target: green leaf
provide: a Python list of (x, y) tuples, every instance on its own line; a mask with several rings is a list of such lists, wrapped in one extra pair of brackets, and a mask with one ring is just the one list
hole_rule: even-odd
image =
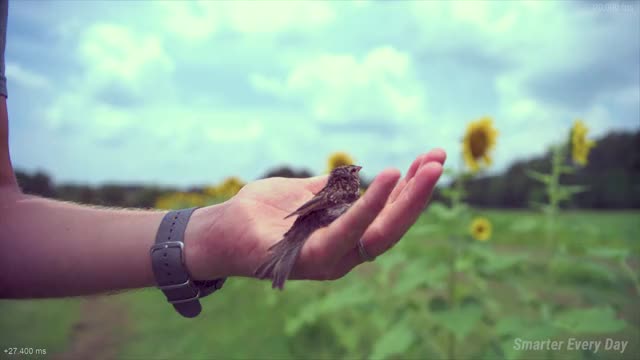
[(454, 219), (457, 215), (457, 211), (447, 206), (440, 202), (435, 202), (429, 205), (428, 212), (429, 214), (443, 220), (449, 220)]
[(300, 311), (297, 315), (286, 320), (285, 327), (285, 333), (289, 336), (291, 336), (298, 332), (304, 325), (314, 323), (320, 314), (319, 307), (315, 306), (320, 302), (311, 302)]
[(526, 259), (525, 255), (514, 254), (510, 254), (502, 253), (504, 254), (499, 254), (494, 257), (488, 262), (483, 266), (483, 270), (489, 273), (493, 273), (511, 268), (519, 265)]
[[(504, 355), (503, 355), (505, 359), (517, 359), (526, 354), (526, 351), (516, 348), (516, 339), (531, 341), (542, 341), (553, 338), (558, 333), (557, 329), (552, 326), (545, 324), (531, 324), (531, 325), (521, 328), (519, 332), (514, 333), (513, 336), (506, 339), (501, 343), (501, 349)], [(518, 331), (514, 328), (513, 330)]]
[(465, 272), (471, 268), (472, 268), (473, 264), (473, 262), (471, 258), (462, 256), (464, 257), (458, 257), (455, 262), (455, 269), (456, 271)]
[(521, 279), (517, 278), (518, 279), (512, 279), (508, 280), (509, 285), (513, 287), (521, 300), (525, 303), (530, 303), (538, 299), (538, 295), (535, 290), (526, 285), (522, 284)]
[(457, 196), (459, 192), (459, 191), (456, 190), (452, 188), (444, 188), (441, 190), (441, 194), (447, 199), (451, 199)]
[(496, 253), (490, 248), (486, 246), (483, 246), (486, 244), (479, 244), (477, 242), (473, 243), (469, 247), (469, 252), (472, 254), (476, 257), (485, 261), (490, 261), (496, 257), (497, 257)]
[(374, 299), (374, 295), (373, 290), (362, 282), (357, 282), (350, 286), (330, 292), (324, 299), (320, 306), (324, 312), (330, 312), (344, 308), (364, 303), (368, 303)]
[(449, 176), (456, 176), (458, 175), (454, 169), (450, 167), (445, 167), (443, 170), (443, 174)]
[(350, 353), (358, 353), (358, 344), (362, 336), (363, 336), (359, 328), (353, 326), (353, 315), (349, 316), (332, 316), (327, 319), (332, 330), (336, 335), (337, 341)]
[(548, 205), (544, 203), (537, 201), (529, 201), (529, 207), (533, 208), (534, 210), (543, 211), (543, 208)]
[(522, 317), (518, 316), (509, 316), (500, 319), (496, 324), (494, 330), (498, 336), (513, 335), (517, 335), (523, 332), (522, 329), (527, 328), (527, 323)]
[(380, 270), (376, 277), (377, 281), (384, 284), (389, 280), (389, 276), (392, 270), (399, 264), (407, 262), (407, 258), (405, 254), (401, 252), (391, 252), (380, 257), (376, 260), (376, 264), (379, 266)]
[(307, 303), (296, 316), (287, 319), (285, 326), (285, 333), (288, 335), (293, 335), (301, 328), (307, 324), (313, 323), (322, 315), (329, 314), (344, 308), (351, 307), (365, 303), (371, 302), (374, 298), (374, 294), (371, 288), (360, 282), (357, 282), (352, 285), (339, 289), (333, 291), (323, 298)]
[(523, 334), (522, 338), (529, 340), (542, 340), (554, 337), (559, 333), (558, 329), (551, 324), (541, 323), (539, 324), (532, 325), (526, 328)]
[(604, 258), (617, 259), (623, 259), (629, 256), (630, 252), (628, 249), (620, 248), (592, 248), (587, 250), (587, 254), (593, 256)]
[(608, 284), (613, 284), (616, 280), (616, 274), (607, 266), (594, 262), (575, 261), (570, 258), (559, 257), (551, 266), (551, 270), (555, 277), (560, 280), (574, 282), (598, 282)]
[(436, 266), (428, 270), (424, 273), (426, 284), (432, 288), (439, 289), (443, 287), (446, 278), (449, 274), (449, 267), (442, 263), (441, 263)]
[(538, 181), (544, 184), (548, 184), (550, 183), (552, 178), (551, 175), (542, 173), (534, 170), (526, 169), (528, 170), (525, 170), (526, 175), (533, 179)]
[(556, 315), (553, 324), (557, 327), (575, 334), (599, 334), (616, 332), (626, 328), (626, 321), (617, 318), (613, 309), (609, 307), (595, 307), (586, 309), (573, 309)]
[(557, 191), (556, 195), (557, 195), (559, 199), (564, 200), (569, 199), (575, 194), (576, 194), (587, 191), (589, 187), (578, 185), (568, 185), (564, 186), (560, 186), (556, 191)]
[(464, 339), (473, 329), (482, 317), (483, 315), (483, 309), (477, 305), (469, 305), (461, 307), (447, 310), (432, 314), (432, 317), (435, 322), (451, 333), (455, 335), (458, 340)]
[(408, 231), (409, 234), (413, 236), (422, 235), (430, 235), (438, 233), (442, 231), (442, 227), (438, 225), (434, 224), (427, 224), (421, 223), (423, 224), (417, 224), (412, 226)]
[(416, 261), (407, 266), (399, 275), (399, 279), (395, 283), (392, 290), (395, 295), (403, 295), (413, 291), (418, 288), (428, 283), (429, 279), (426, 275), (430, 270), (426, 264)]
[(522, 217), (513, 222), (510, 228), (511, 231), (519, 233), (527, 233), (532, 231), (539, 225), (539, 221), (534, 218), (530, 217)]
[(384, 359), (395, 354), (401, 354), (407, 351), (415, 339), (415, 335), (406, 321), (400, 321), (394, 325), (376, 342), (372, 353), (371, 358), (376, 359)]
[(566, 174), (572, 174), (576, 172), (578, 170), (574, 167), (572, 166), (568, 166), (564, 165), (560, 167), (560, 172)]

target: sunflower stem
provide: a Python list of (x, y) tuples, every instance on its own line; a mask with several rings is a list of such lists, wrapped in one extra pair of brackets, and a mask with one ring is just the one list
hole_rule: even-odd
[[(449, 298), (449, 311), (455, 311), (457, 306), (456, 297), (457, 278), (456, 269), (456, 264), (459, 248), (458, 236), (454, 236), (449, 242), (450, 244), (449, 271), (448, 286)], [(464, 180), (465, 174), (462, 168), (456, 177), (454, 186), (455, 190), (452, 192), (451, 203), (451, 207), (457, 212), (463, 207), (464, 185)], [(450, 331), (448, 339), (448, 359), (455, 359), (456, 353), (456, 334)]]
[(557, 251), (557, 247), (555, 234), (556, 230), (556, 220), (560, 209), (559, 206), (561, 198), (560, 189), (560, 178), (564, 161), (565, 153), (565, 145), (553, 146), (552, 152), (550, 180), (547, 185), (547, 194), (549, 201), (546, 211), (546, 239), (548, 251), (551, 251), (551, 260), (554, 260)]
[[(449, 243), (453, 243), (449, 260), (449, 277), (448, 281), (449, 303), (449, 311), (455, 311), (457, 306), (456, 297), (456, 264), (458, 249), (458, 243), (457, 238), (453, 238)], [(454, 332), (450, 332), (448, 341), (449, 345), (448, 352), (448, 359), (455, 359), (456, 337)]]

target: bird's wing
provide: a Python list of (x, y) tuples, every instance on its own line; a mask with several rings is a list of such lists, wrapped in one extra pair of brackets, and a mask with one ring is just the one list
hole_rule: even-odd
[(285, 217), (286, 219), (292, 216), (296, 215), (300, 216), (305, 215), (313, 211), (315, 211), (329, 207), (331, 205), (331, 201), (325, 196), (323, 191), (321, 191), (311, 199), (305, 203), (295, 211)]

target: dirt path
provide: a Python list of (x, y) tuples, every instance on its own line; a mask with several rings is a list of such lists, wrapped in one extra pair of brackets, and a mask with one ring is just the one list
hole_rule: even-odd
[(55, 356), (56, 359), (89, 359), (104, 360), (117, 358), (121, 347), (127, 336), (127, 320), (126, 307), (114, 296), (87, 297), (80, 310), (80, 317), (71, 330), (70, 341), (66, 351)]

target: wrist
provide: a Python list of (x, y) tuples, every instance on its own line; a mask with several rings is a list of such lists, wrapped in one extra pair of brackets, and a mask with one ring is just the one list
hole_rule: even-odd
[(225, 222), (223, 218), (226, 203), (219, 204), (197, 209), (191, 216), (185, 232), (185, 258), (186, 266), (193, 280), (209, 280), (227, 277), (232, 273), (228, 266), (225, 246), (227, 242), (224, 237), (226, 233), (224, 229)]

